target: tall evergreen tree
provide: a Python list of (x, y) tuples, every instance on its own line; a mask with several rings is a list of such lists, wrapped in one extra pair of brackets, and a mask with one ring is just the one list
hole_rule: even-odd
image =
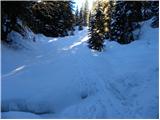
[(115, 40), (120, 43), (122, 44), (126, 44), (129, 43), (134, 40), (134, 37), (132, 32), (137, 24), (135, 24), (135, 22), (133, 18), (133, 12), (134, 12), (132, 8), (131, 10), (131, 6), (134, 4), (132, 2), (126, 1), (117, 1), (115, 5), (114, 5), (112, 9), (114, 9), (114, 12), (113, 10), (111, 14), (110, 27), (110, 38), (111, 40)]
[[(114, 1), (101, 1), (102, 3), (103, 14), (105, 15), (105, 23), (104, 21), (105, 32), (101, 32), (105, 37), (107, 39), (114, 40), (120, 43), (121, 44), (127, 44), (135, 40), (139, 37), (140, 33), (141, 32), (134, 32), (134, 30), (139, 29), (138, 31), (140, 31), (140, 26), (139, 22), (149, 19), (152, 17), (155, 17), (151, 20), (153, 20), (153, 23), (150, 25), (153, 27), (158, 27), (159, 21), (159, 2), (157, 1)], [(96, 25), (93, 24), (97, 23), (93, 19), (91, 23), (90, 21), (90, 27), (89, 27), (91, 39), (90, 38), (89, 44), (90, 42), (90, 47), (92, 47), (93, 41), (91, 41), (92, 38), (93, 40), (93, 34), (95, 34), (94, 30)], [(98, 8), (99, 7), (95, 4), (99, 2), (98, 1), (96, 1), (93, 7), (96, 8)], [(94, 17), (89, 17), (92, 18)]]
[(151, 25), (153, 28), (159, 27), (159, 1), (152, 1), (151, 5), (151, 9), (153, 17), (153, 21)]
[(83, 30), (83, 7), (81, 7), (79, 15), (79, 30)]
[(92, 19), (92, 14), (90, 10), (89, 14), (89, 18), (88, 21), (89, 31), (91, 27), (91, 23), (90, 23)]
[(15, 31), (23, 35), (25, 35), (24, 32), (26, 31), (24, 31), (22, 26), (18, 24), (17, 20), (18, 18), (26, 25), (30, 27), (33, 32), (37, 33), (41, 33), (47, 36), (55, 37), (60, 36), (64, 36), (68, 35), (68, 31), (71, 31), (71, 34), (73, 34), (73, 30), (74, 30), (73, 26), (74, 24), (73, 5), (74, 3), (71, 1), (44, 1), (40, 2), (24, 1), (3, 1), (2, 4), (2, 19), (1, 24), (2, 24), (1, 28), (2, 34), (2, 40), (8, 41), (7, 38), (8, 34), (12, 31)]
[(102, 3), (103, 7), (102, 5), (103, 9), (103, 12), (105, 16), (105, 25), (104, 23), (105, 29), (105, 39), (109, 39), (109, 32), (111, 19), (111, 15), (113, 10), (112, 8), (114, 1), (103, 1)]
[(104, 25), (105, 21), (103, 11), (100, 3), (98, 3), (98, 6), (96, 10), (94, 15), (92, 16), (91, 17), (89, 33), (90, 38), (88, 42), (89, 43), (88, 47), (89, 45), (89, 48), (99, 51), (102, 51), (104, 47), (104, 32), (105, 32), (104, 28), (105, 30)]
[(88, 0), (86, 0), (84, 5), (83, 16), (83, 25), (86, 26), (88, 25), (88, 17), (89, 13), (88, 4)]
[[(29, 12), (28, 13), (28, 8), (34, 4), (35, 2), (20, 1), (14, 2), (16, 1), (2, 1), (1, 4), (1, 8), (2, 6), (1, 11), (2, 15), (1, 20), (1, 37), (2, 35), (1, 39), (6, 42), (9, 43), (13, 42), (11, 41), (13, 40), (7, 39), (8, 34), (13, 31), (15, 31), (19, 33), (23, 36), (25, 35), (25, 32), (23, 28), (18, 22), (18, 18), (25, 19), (26, 19), (26, 15), (27, 14), (30, 18), (30, 14), (28, 14)], [(23, 13), (27, 13), (25, 14)]]
[(77, 5), (75, 13), (75, 23), (77, 27), (79, 24), (79, 14), (78, 5)]

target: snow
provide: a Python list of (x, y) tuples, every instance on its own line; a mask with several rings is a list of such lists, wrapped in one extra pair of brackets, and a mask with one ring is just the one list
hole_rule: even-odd
[(31, 113), (23, 112), (18, 112), (12, 111), (14, 112), (5, 112), (2, 114), (2, 118), (7, 119), (21, 119), (25, 118), (32, 119), (40, 119), (42, 118), (37, 115)]
[[(30, 32), (31, 36), (35, 38), (36, 42), (24, 40), (20, 37), (22, 45), (23, 43), (27, 49), (14, 50), (9, 48), (2, 44), (2, 118), (111, 118), (158, 118), (158, 73), (159, 69), (158, 64), (158, 29), (154, 29), (150, 27), (151, 20), (144, 22), (141, 32), (141, 36), (138, 40), (126, 45), (121, 45), (113, 41), (105, 41), (106, 46), (104, 52), (97, 52), (89, 49), (86, 43), (88, 39), (86, 27), (83, 31), (76, 31), (74, 36), (71, 36), (55, 38), (46, 37), (41, 34), (36, 35)], [(15, 39), (19, 38), (14, 35)]]

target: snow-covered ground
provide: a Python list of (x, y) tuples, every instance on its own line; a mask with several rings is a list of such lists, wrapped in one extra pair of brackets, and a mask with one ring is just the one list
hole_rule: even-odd
[(26, 48), (22, 50), (17, 50), (9, 49), (2, 44), (2, 118), (158, 118), (159, 111), (158, 110), (159, 101), (158, 88), (158, 73), (159, 69), (158, 62), (158, 29), (154, 29), (150, 27), (150, 21), (146, 21), (142, 27), (140, 40), (138, 40), (126, 45), (121, 45), (115, 42), (106, 41), (106, 48), (104, 52), (96, 52), (89, 49), (86, 42), (88, 39), (86, 27), (83, 31), (76, 31), (75, 35), (62, 38), (49, 38), (42, 35), (35, 35), (36, 42), (22, 40)]

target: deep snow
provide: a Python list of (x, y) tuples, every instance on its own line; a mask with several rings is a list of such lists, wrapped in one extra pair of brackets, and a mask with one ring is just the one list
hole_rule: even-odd
[[(19, 50), (8, 49), (7, 47), (2, 44), (2, 118), (158, 118), (158, 97), (158, 73), (159, 69), (158, 62), (158, 29), (154, 29), (150, 27), (151, 20), (144, 22), (141, 32), (141, 39), (126, 45), (121, 45), (115, 42), (106, 41), (106, 48), (104, 52), (96, 52), (88, 49), (86, 41), (88, 40), (87, 31), (87, 27), (82, 31), (76, 31), (75, 35), (62, 38), (49, 38), (40, 34), (38, 35), (31, 34), (27, 39), (31, 38), (35, 36), (36, 42), (33, 42), (29, 40), (25, 40), (19, 36), (19, 38), (25, 46), (25, 49)], [(17, 37), (16, 32), (11, 35)]]

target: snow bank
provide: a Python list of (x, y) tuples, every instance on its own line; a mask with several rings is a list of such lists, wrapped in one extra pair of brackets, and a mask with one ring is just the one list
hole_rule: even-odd
[(5, 112), (2, 114), (2, 118), (5, 119), (22, 119), (26, 118), (31, 119), (40, 119), (42, 118), (37, 115), (29, 113), (23, 112), (18, 112), (12, 111), (10, 112)]

